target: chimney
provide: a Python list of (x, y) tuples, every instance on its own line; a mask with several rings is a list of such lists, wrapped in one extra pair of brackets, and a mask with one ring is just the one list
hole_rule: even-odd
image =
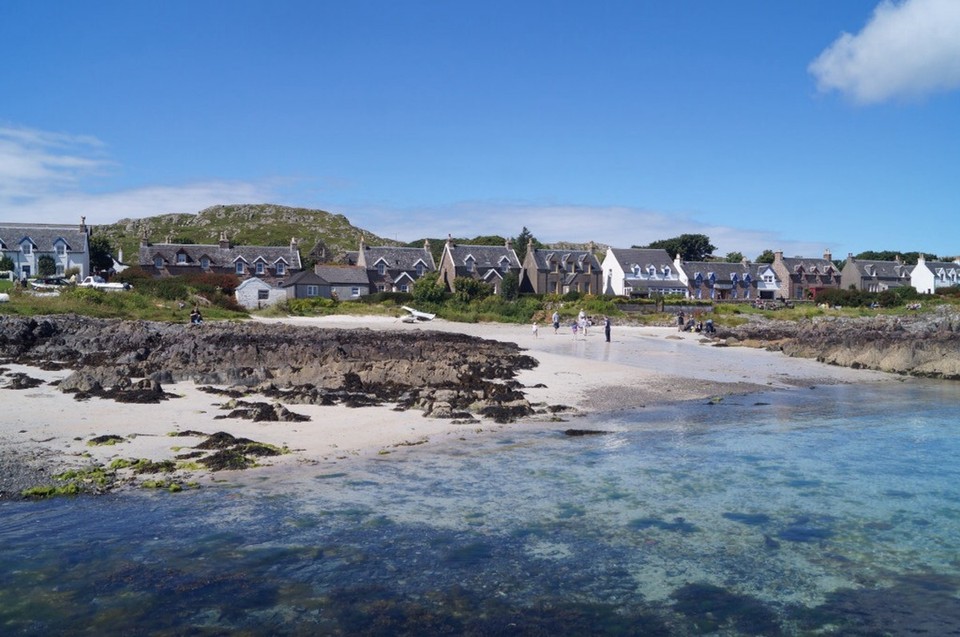
[(85, 216), (81, 216), (81, 221), (79, 227), (79, 231), (82, 233), (89, 233), (88, 228), (85, 222)]
[(453, 247), (454, 243), (453, 245), (452, 235), (448, 234), (448, 236), (446, 242), (446, 247)]
[(744, 267), (748, 267), (750, 264), (750, 262), (748, 258), (744, 256), (741, 261), (741, 265)]
[(295, 252), (298, 248), (298, 242), (296, 238), (295, 237), (291, 237), (290, 246), (290, 250)]
[(511, 238), (507, 238), (505, 241), (505, 248), (510, 249), (512, 249), (512, 240)]
[(428, 252), (429, 252), (431, 248), (430, 244), (429, 239), (425, 239), (424, 242), (423, 249)]
[(831, 261), (832, 261), (832, 254), (829, 249), (825, 249), (823, 256), (824, 260)]
[(148, 247), (149, 245), (148, 236), (146, 228), (143, 228), (141, 232), (140, 239), (140, 247)]
[(783, 258), (783, 252), (781, 249), (780, 251), (776, 251), (774, 252), (775, 262), (782, 262)]
[(230, 248), (230, 244), (227, 238), (226, 231), (221, 231), (219, 238), (219, 248), (225, 250)]
[(898, 254), (896, 255), (895, 256), (895, 262), (898, 264), (902, 264), (901, 256)]

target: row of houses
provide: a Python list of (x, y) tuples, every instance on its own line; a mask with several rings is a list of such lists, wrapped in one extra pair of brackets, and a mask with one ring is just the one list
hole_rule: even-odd
[[(234, 246), (222, 232), (217, 244), (152, 243), (142, 235), (137, 259), (140, 268), (156, 277), (176, 276), (192, 272), (234, 274), (242, 280), (237, 290), (238, 300), (247, 307), (265, 306), (284, 299), (321, 297), (348, 300), (379, 292), (410, 292), (416, 280), (430, 275), (452, 292), (457, 278), (469, 277), (484, 281), (500, 294), (507, 275), (516, 275), (521, 293), (578, 293), (641, 297), (676, 295), (705, 300), (812, 299), (825, 289), (858, 289), (875, 292), (910, 286), (923, 293), (960, 284), (960, 259), (952, 262), (927, 261), (921, 256), (917, 265), (855, 259), (851, 254), (839, 270), (828, 250), (820, 257), (787, 257), (776, 251), (773, 263), (687, 262), (662, 250), (606, 248), (601, 262), (592, 244), (583, 250), (528, 247), (522, 263), (509, 239), (501, 246), (458, 244), (448, 237), (437, 264), (428, 241), (421, 247), (367, 246), (361, 237), (358, 251), (344, 254), (340, 263), (321, 263), (305, 269), (296, 238), (286, 246)], [(75, 268), (81, 277), (89, 274), (89, 228), (82, 219), (78, 226), (0, 224), (0, 251), (14, 263), (14, 273), (23, 279), (37, 274), (41, 257), (52, 258), (58, 275)]]

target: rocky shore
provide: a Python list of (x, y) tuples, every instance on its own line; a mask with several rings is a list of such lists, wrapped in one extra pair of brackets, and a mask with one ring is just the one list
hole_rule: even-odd
[(791, 357), (808, 358), (824, 363), (857, 369), (867, 369), (923, 377), (960, 380), (960, 312), (945, 305), (930, 313), (902, 316), (883, 316), (852, 318), (824, 316), (802, 321), (780, 321), (761, 318), (734, 328), (719, 328), (717, 338), (730, 345), (742, 345), (778, 350)]
[(518, 370), (534, 368), (536, 360), (522, 353), (517, 345), (446, 332), (411, 332), (396, 340), (367, 329), (323, 329), (277, 324), (220, 322), (197, 326), (153, 322), (110, 320), (69, 315), (37, 318), (0, 317), (0, 360), (42, 367), (64, 367), (75, 371), (58, 385), (61, 392), (75, 393), (79, 399), (97, 395), (124, 402), (158, 402), (164, 399), (162, 385), (187, 380), (197, 384), (228, 386), (239, 396), (248, 391), (258, 391), (288, 403), (331, 405), (341, 403), (354, 406), (396, 403), (402, 408), (417, 408), (432, 416), (471, 418), (473, 413), (505, 422), (534, 413), (514, 379)]

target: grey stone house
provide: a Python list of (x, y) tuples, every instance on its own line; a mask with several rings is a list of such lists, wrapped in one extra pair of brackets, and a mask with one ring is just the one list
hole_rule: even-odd
[(453, 292), (456, 278), (468, 277), (484, 281), (492, 286), (496, 294), (501, 294), (503, 278), (510, 273), (514, 273), (520, 279), (521, 265), (510, 240), (507, 239), (504, 246), (459, 245), (454, 243), (452, 238), (448, 237), (441, 257), (438, 280), (448, 291)]
[(746, 260), (737, 263), (719, 262), (683, 262), (678, 254), (675, 260), (675, 265), (688, 290), (688, 296), (694, 299), (727, 300), (742, 300), (758, 298), (757, 284), (758, 282), (757, 267)]
[(532, 241), (528, 244), (523, 266), (520, 284), (520, 292), (540, 294), (564, 294), (570, 292), (578, 292), (586, 294), (602, 294), (602, 270), (599, 262), (591, 250), (572, 250), (534, 249)]
[(430, 248), (429, 241), (425, 240), (423, 248), (399, 247), (376, 247), (366, 246), (361, 236), (359, 251), (356, 254), (356, 264), (366, 270), (371, 292), (411, 292), (415, 281), (425, 276), (436, 274), (437, 269)]
[(273, 285), (277, 285), (290, 276), (303, 270), (297, 240), (293, 238), (288, 246), (233, 246), (224, 233), (221, 233), (218, 244), (205, 244), (149, 243), (146, 236), (141, 237), (138, 259), (141, 269), (157, 277), (173, 276), (194, 273), (233, 274), (242, 279), (255, 276)]
[(841, 270), (841, 289), (853, 289), (870, 292), (882, 292), (888, 290), (911, 285), (911, 273), (914, 267), (905, 264), (898, 258), (894, 261), (864, 260), (854, 258), (851, 252), (847, 258)]
[(355, 266), (317, 265), (311, 270), (303, 271), (289, 278), (283, 285), (287, 292), (287, 298), (336, 298), (343, 301), (357, 299), (370, 293), (370, 286), (365, 267)]
[(782, 251), (775, 251), (774, 256), (774, 261), (772, 265), (780, 284), (780, 297), (787, 299), (815, 299), (818, 293), (825, 289), (839, 289), (841, 285), (841, 277), (840, 272), (832, 261), (832, 254), (826, 250), (822, 258), (798, 257), (784, 258)]

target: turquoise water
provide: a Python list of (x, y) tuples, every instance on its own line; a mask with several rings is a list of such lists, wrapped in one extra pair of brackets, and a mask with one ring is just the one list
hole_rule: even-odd
[[(960, 634), (960, 442), (960, 384), (910, 381), (869, 386), (831, 386), (597, 416), (545, 428), (540, 424), (444, 445), (410, 448), (380, 458), (269, 478), (241, 488), (224, 487), (181, 493), (135, 493), (0, 504), (0, 635), (84, 634), (165, 635), (271, 634), (414, 635), (861, 635)], [(565, 427), (607, 430), (605, 435), (570, 437), (561, 434)]]

